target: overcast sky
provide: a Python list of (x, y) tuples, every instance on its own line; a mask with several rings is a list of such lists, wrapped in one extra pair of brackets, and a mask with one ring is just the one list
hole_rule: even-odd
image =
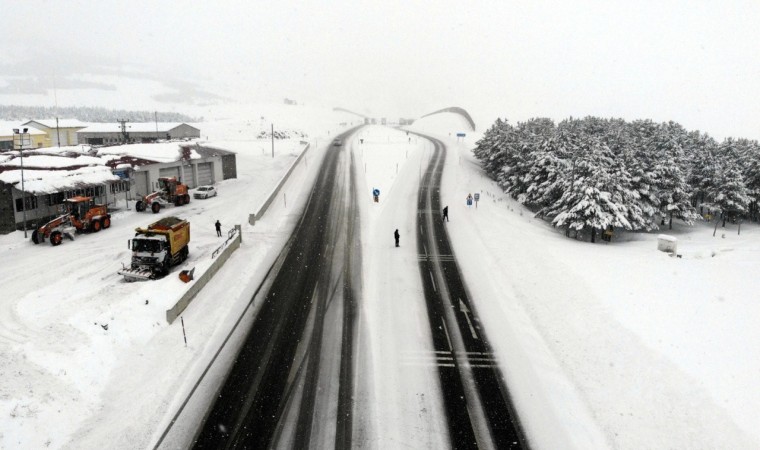
[(59, 103), (181, 111), (183, 102), (198, 105), (238, 102), (282, 101), (285, 96), (304, 103), (343, 107), (365, 113), (395, 117), (415, 117), (447, 106), (463, 106), (485, 128), (497, 115), (517, 122), (537, 115), (554, 118), (591, 115), (678, 121), (690, 129), (699, 129), (721, 138), (729, 135), (760, 138), (760, 1), (486, 1), (357, 1), (269, 2), (107, 1), (4, 1), (3, 60), (0, 64), (0, 103), (18, 102), (50, 106), (54, 83)]

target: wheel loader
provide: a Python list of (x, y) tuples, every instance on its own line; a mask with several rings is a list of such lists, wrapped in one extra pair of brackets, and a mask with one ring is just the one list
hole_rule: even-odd
[(36, 245), (48, 239), (53, 246), (61, 245), (64, 235), (73, 241), (75, 233), (94, 232), (109, 228), (111, 224), (111, 216), (108, 212), (106, 205), (95, 204), (92, 197), (77, 196), (65, 200), (63, 205), (65, 212), (54, 219), (34, 230), (31, 239)]
[(176, 177), (162, 177), (158, 179), (159, 190), (145, 196), (140, 200), (137, 201), (135, 207), (139, 213), (149, 208), (154, 214), (159, 212), (162, 207), (166, 207), (170, 205), (181, 206), (190, 202), (190, 196), (188, 192), (188, 186), (178, 181)]

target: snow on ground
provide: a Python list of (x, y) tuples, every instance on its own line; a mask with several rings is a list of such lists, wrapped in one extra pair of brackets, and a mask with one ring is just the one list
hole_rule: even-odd
[[(360, 339), (359, 354), (361, 373), (357, 395), (357, 410), (366, 414), (355, 419), (358, 428), (356, 445), (372, 448), (445, 448), (449, 446), (448, 433), (430, 332), (417, 255), (415, 229), (417, 194), (421, 174), (427, 166), (432, 146), (429, 142), (380, 125), (361, 128), (350, 143), (356, 156), (361, 214), (363, 295), (360, 305)], [(380, 202), (373, 202), (371, 192), (376, 188), (380, 190)], [(396, 249), (393, 234), (396, 228), (400, 234), (400, 247)]]
[[(449, 137), (450, 124), (442, 124), (437, 133), (450, 148), (443, 183), (443, 198), (448, 201), (451, 222), (447, 225), (455, 251), (480, 317), (498, 354), (526, 428), (537, 448), (760, 448), (760, 391), (755, 387), (760, 370), (760, 332), (753, 319), (760, 315), (760, 279), (754, 275), (760, 259), (760, 226), (744, 223), (739, 236), (737, 226), (730, 224), (712, 237), (714, 222), (650, 233), (618, 234), (611, 244), (592, 244), (568, 238), (501, 193), (495, 183), (484, 177), (470, 151), (478, 135), (469, 136), (462, 144)], [(678, 259), (657, 251), (657, 234), (672, 234), (678, 238)], [(466, 208), (465, 197), (474, 192), (482, 193), (478, 208)], [(436, 129), (435, 115), (412, 126)]]
[[(437, 122), (435, 115), (413, 125), (438, 134), (449, 146), (442, 193), (451, 219), (447, 226), (473, 302), (503, 369), (534, 448), (760, 448), (760, 393), (754, 383), (760, 374), (760, 333), (752, 320), (760, 311), (756, 300), (760, 282), (753, 274), (760, 258), (760, 227), (730, 225), (712, 238), (712, 223), (674, 229), (682, 258), (671, 258), (656, 250), (656, 233), (618, 234), (611, 244), (591, 244), (567, 238), (503, 195), (481, 172), (470, 152), (475, 137), (470, 132), (462, 144), (453, 138), (461, 125)], [(238, 152), (238, 179), (218, 183), (219, 197), (152, 214), (122, 209), (115, 212), (111, 228), (56, 247), (30, 244), (21, 231), (0, 237), (3, 293), (0, 304), (0, 448), (146, 448), (155, 443), (245, 309), (256, 288), (292, 230), (318, 167), (317, 162), (338, 130), (350, 125), (350, 116), (303, 107), (262, 106), (235, 113), (202, 126), (202, 141)], [(360, 313), (360, 362), (373, 369), (357, 388), (357, 404), (369, 402), (373, 408), (357, 418), (357, 439), (371, 448), (441, 448), (448, 444), (433, 366), (419, 362), (430, 348), (414, 242), (416, 188), (431, 145), (390, 128), (366, 127), (346, 143), (355, 151), (360, 190), (364, 191), (362, 214), (364, 298)], [(243, 245), (183, 314), (188, 343), (184, 344), (181, 324), (166, 325), (164, 312), (186, 287), (173, 274), (160, 281), (124, 284), (115, 273), (130, 256), (125, 244), (135, 228), (172, 213), (191, 220), (191, 259), (183, 266), (203, 268), (219, 242), (212, 223), (218, 218), (226, 228), (243, 223)], [(300, 140), (276, 141), (273, 159), (270, 142), (254, 139), (272, 120), (283, 129), (304, 130), (313, 146), (262, 220), (250, 227), (246, 221), (298, 155)], [(189, 424), (203, 416), (202, 405), (190, 403), (186, 409), (191, 418), (164, 442), (180, 447), (192, 433)], [(212, 396), (233, 356), (221, 354), (219, 368), (207, 374), (206, 401)], [(478, 209), (465, 207), (465, 199), (468, 193), (481, 192)], [(401, 232), (401, 249), (393, 247), (393, 229)], [(380, 203), (371, 202), (372, 187), (381, 189)], [(231, 347), (243, 337), (232, 336)], [(245, 314), (241, 329), (252, 315)]]
[[(237, 151), (238, 178), (217, 183), (218, 197), (193, 201), (188, 205), (164, 210), (159, 214), (137, 213), (121, 200), (113, 215), (111, 228), (96, 234), (82, 235), (55, 248), (47, 244), (34, 245), (19, 231), (0, 237), (0, 265), (5, 268), (0, 278), (4, 294), (0, 299), (0, 407), (0, 448), (104, 448), (139, 448), (151, 446), (182, 400), (222, 340), (291, 231), (298, 214), (298, 197), (316, 171), (317, 164), (301, 163), (282, 194), (290, 194), (287, 205), (275, 201), (267, 215), (253, 227), (247, 224), (248, 214), (255, 211), (300, 153), (303, 146), (299, 140), (277, 141), (274, 158), (268, 141), (232, 141), (219, 136), (208, 144)], [(225, 230), (243, 224), (243, 245), (184, 313), (188, 344), (185, 348), (180, 323), (166, 324), (165, 313), (187, 288), (177, 277), (180, 267), (160, 281), (126, 283), (115, 273), (130, 259), (127, 243), (137, 226), (143, 226), (169, 214), (188, 219), (191, 224), (190, 258), (181, 268), (197, 267), (198, 272), (210, 264), (210, 255), (223, 239), (215, 237), (214, 222), (219, 218)], [(343, 127), (344, 116), (325, 111), (310, 126), (324, 145)], [(305, 159), (318, 157), (322, 149), (313, 147)]]

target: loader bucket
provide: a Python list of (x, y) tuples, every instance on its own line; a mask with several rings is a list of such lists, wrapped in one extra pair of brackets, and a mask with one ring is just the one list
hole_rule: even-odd
[(154, 279), (153, 273), (149, 270), (140, 270), (134, 269), (124, 268), (116, 272), (120, 275), (124, 276), (126, 281), (130, 282), (135, 281), (145, 281), (149, 280)]

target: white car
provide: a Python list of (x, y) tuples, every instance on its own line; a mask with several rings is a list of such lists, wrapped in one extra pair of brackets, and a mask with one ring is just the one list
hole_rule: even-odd
[(213, 186), (199, 186), (193, 195), (194, 199), (205, 199), (216, 196), (217, 192)]

